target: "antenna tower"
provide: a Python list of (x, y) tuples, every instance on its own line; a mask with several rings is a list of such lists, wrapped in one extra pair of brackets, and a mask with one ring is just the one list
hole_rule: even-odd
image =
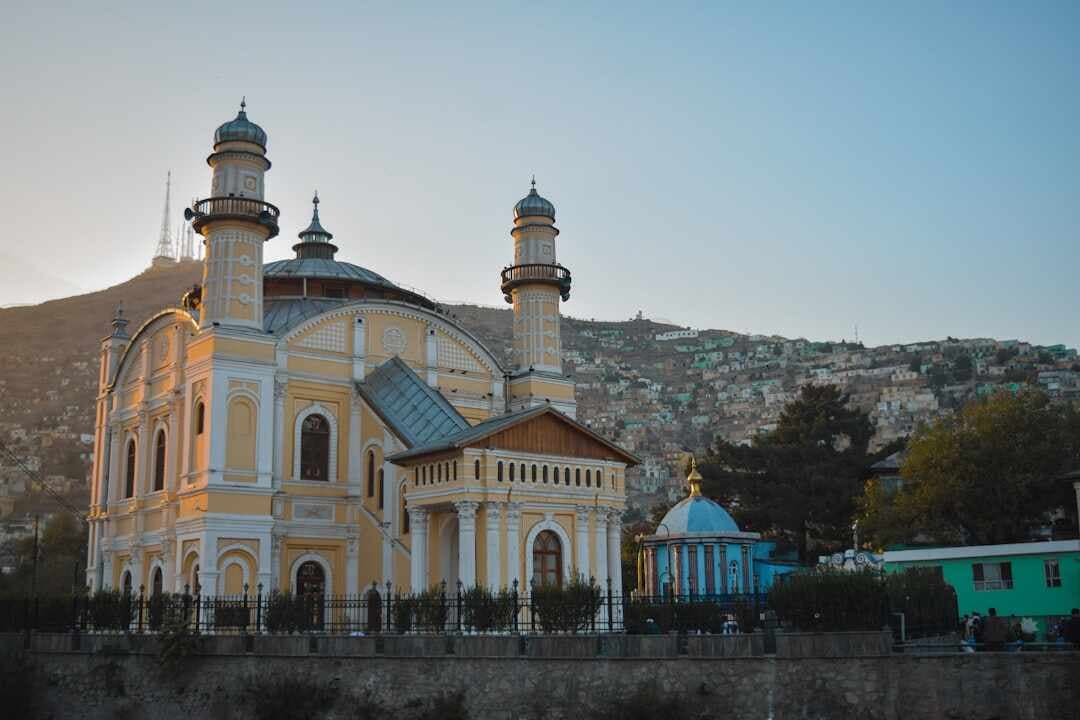
[(155, 258), (167, 258), (171, 260), (175, 257), (173, 247), (170, 225), (170, 205), (171, 183), (171, 170), (167, 175), (167, 179), (165, 201), (160, 236), (155, 254)]

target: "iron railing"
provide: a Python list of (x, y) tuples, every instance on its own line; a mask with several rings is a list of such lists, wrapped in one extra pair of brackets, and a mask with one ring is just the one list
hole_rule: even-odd
[(571, 283), (571, 272), (563, 266), (556, 264), (533, 263), (516, 265), (504, 268), (501, 272), (501, 288), (507, 302), (512, 302), (511, 291), (517, 286), (532, 282), (542, 282), (556, 284), (564, 301), (569, 298)]
[(278, 222), (280, 211), (276, 206), (262, 200), (251, 198), (228, 196), (226, 197), (214, 197), (198, 200), (185, 213), (185, 218), (191, 221), (196, 232), (201, 232), (202, 227), (213, 219), (234, 219), (255, 220), (269, 229), (271, 239), (279, 233)]

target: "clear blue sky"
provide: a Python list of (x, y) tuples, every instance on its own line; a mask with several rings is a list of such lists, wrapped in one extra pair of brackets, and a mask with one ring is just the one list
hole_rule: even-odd
[[(174, 171), (176, 220), (184, 201), (209, 193), (208, 155), (213, 128), (234, 115), (240, 96), (247, 94), (250, 117), (269, 132), (268, 199), (282, 208), (282, 235), (267, 245), (266, 259), (285, 257), (308, 218), (312, 189), (320, 191), (322, 216), (345, 258), (446, 300), (501, 304), (497, 273), (511, 258), (511, 206), (527, 191), (530, 174), (559, 210), (560, 258), (574, 272), (575, 288), (565, 311), (574, 316), (623, 320), (638, 310), (689, 325), (827, 339), (852, 338), (854, 324), (872, 345), (946, 336), (992, 336), (1079, 345), (1080, 197), (1080, 3), (913, 2), (670, 4), (497, 3), (489, 6), (231, 3), (42, 8), (31, 2), (7, 8), (0, 32), (0, 126), (3, 277), (35, 277), (91, 290), (121, 281), (146, 268), (159, 232), (165, 170)], [(0, 304), (40, 300), (41, 292), (9, 282)]]

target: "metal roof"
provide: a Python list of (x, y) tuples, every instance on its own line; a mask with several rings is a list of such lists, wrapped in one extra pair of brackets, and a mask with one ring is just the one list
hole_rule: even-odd
[(409, 447), (437, 442), (443, 438), (460, 433), (470, 427), (466, 419), (436, 390), (419, 378), (413, 370), (398, 357), (394, 357), (366, 376), (364, 380), (356, 383), (357, 390), (373, 409)]
[(350, 301), (345, 299), (315, 298), (277, 298), (269, 297), (264, 300), (263, 328), (265, 332), (278, 334), (295, 326), (307, 319), (336, 308)]
[(322, 258), (292, 258), (268, 263), (263, 266), (264, 277), (327, 278), (360, 281), (389, 288), (400, 289), (388, 279), (368, 269), (346, 262)]

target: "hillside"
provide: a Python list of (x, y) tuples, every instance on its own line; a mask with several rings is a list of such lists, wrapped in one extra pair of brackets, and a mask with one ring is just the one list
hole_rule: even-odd
[[(958, 339), (873, 348), (850, 343), (815, 342), (762, 335), (742, 335), (720, 330), (690, 330), (641, 318), (618, 322), (589, 321), (566, 317), (563, 324), (564, 368), (576, 381), (580, 418), (644, 459), (643, 465), (630, 475), (634, 503), (643, 504), (683, 494), (680, 463), (684, 449), (701, 451), (718, 436), (740, 443), (773, 426), (783, 405), (795, 396), (801, 384), (827, 382), (842, 385), (856, 405), (869, 412), (877, 427), (876, 446), (908, 435), (918, 423), (943, 415), (972, 397), (1023, 383), (1039, 384), (1055, 398), (1080, 399), (1080, 370), (1074, 350), (1062, 346), (1038, 347), (1016, 340)], [(120, 302), (133, 330), (160, 309), (176, 304), (182, 294), (201, 278), (202, 264), (188, 261), (172, 268), (152, 269), (109, 289), (30, 306), (0, 309), (0, 437), (24, 456), (40, 462), (43, 472), (78, 490), (88, 467), (98, 369), (98, 347)], [(505, 360), (510, 351), (511, 310), (460, 304), (445, 309)], [(0, 467), (0, 495), (11, 495), (12, 470)]]

